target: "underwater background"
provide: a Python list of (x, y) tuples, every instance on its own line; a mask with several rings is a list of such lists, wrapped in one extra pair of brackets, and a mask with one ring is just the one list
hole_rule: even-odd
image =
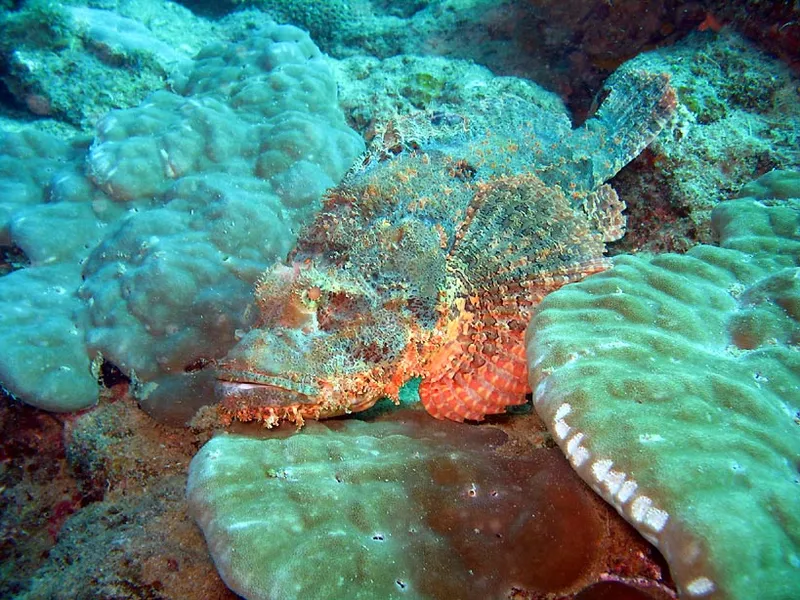
[(221, 2), (0, 0), (0, 598), (269, 599), (540, 599), (799, 598), (800, 589), (800, 4), (793, 2), (498, 0), (268, 0)]

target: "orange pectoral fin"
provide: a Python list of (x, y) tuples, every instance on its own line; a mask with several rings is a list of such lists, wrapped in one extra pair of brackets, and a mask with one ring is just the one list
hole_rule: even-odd
[(448, 344), (433, 361), (440, 366), (450, 364), (452, 368), (437, 372), (422, 381), (419, 388), (420, 399), (429, 414), (439, 419), (448, 419), (461, 422), (466, 419), (480, 421), (487, 415), (503, 413), (508, 406), (524, 404), (529, 388), (527, 381), (527, 366), (524, 354), (524, 346), (521, 339), (499, 352), (489, 355), (476, 351), (471, 353), (456, 342)]

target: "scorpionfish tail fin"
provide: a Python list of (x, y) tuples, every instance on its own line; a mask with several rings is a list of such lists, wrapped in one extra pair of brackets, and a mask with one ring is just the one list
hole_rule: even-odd
[(593, 189), (609, 179), (644, 150), (671, 120), (677, 107), (677, 96), (670, 84), (668, 75), (623, 67), (609, 77), (600, 93), (601, 102), (595, 114), (576, 130), (568, 141), (576, 158), (583, 157), (587, 165), (591, 164), (591, 171), (581, 185), (588, 190)]

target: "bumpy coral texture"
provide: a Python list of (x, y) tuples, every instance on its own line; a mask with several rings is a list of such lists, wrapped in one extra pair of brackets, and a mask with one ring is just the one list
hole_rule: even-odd
[(518, 455), (504, 446), (507, 435), (493, 428), (469, 428), (431, 419), (420, 411), (407, 412), (391, 421), (366, 423), (352, 420), (326, 425), (314, 423), (286, 439), (263, 439), (227, 434), (214, 438), (192, 459), (187, 492), (191, 513), (202, 528), (218, 570), (229, 587), (249, 600), (316, 598), (505, 598), (513, 589), (543, 596), (580, 589), (600, 558), (606, 527), (593, 507), (591, 493), (572, 476), (568, 465), (555, 449), (540, 449)]
[(97, 402), (97, 385), (91, 373), (83, 339), (86, 317), (85, 308), (74, 293), (80, 279), (79, 262), (100, 239), (103, 216), (119, 214), (100, 198), (93, 197), (84, 178), (76, 173), (86, 148), (82, 143), (67, 144), (50, 135), (28, 130), (0, 135), (0, 245), (4, 250), (13, 249), (18, 255), (11, 265), (17, 269), (0, 276), (0, 336), (3, 341), (3, 350), (0, 354), (0, 384), (6, 390), (41, 408), (58, 411), (79, 410)]
[[(551, 294), (539, 306), (528, 330), (528, 356), (535, 406), (580, 475), (664, 553), (682, 595), (688, 598), (796, 598), (800, 579), (800, 523), (797, 510), (800, 455), (800, 359), (800, 268), (800, 201), (738, 199), (722, 203), (712, 213), (721, 246), (698, 245), (685, 255), (666, 254), (653, 257), (619, 257), (612, 269)], [(797, 178), (791, 175), (776, 189)], [(767, 180), (752, 190), (770, 186)]]
[(236, 44), (212, 44), (198, 55), (191, 70), (175, 78), (174, 87), (180, 94), (157, 92), (138, 108), (112, 113), (98, 125), (99, 133), (89, 155), (90, 175), (95, 183), (118, 201), (161, 195), (167, 202), (155, 209), (130, 216), (111, 232), (87, 261), (81, 296), (90, 303), (91, 328), (87, 336), (89, 348), (150, 385), (140, 387), (140, 397), (155, 393), (151, 405), (170, 394), (156, 387), (223, 354), (234, 342), (234, 331), (249, 324), (246, 308), (251, 287), (266, 263), (287, 254), (301, 225), (315, 212), (322, 192), (338, 181), (363, 146), (361, 140), (347, 127), (337, 106), (335, 83), (323, 58), (306, 34), (290, 26), (271, 26)]
[(326, 207), (302, 236), (288, 263), (275, 265), (261, 278), (255, 294), (261, 311), (259, 326), (247, 334), (220, 366), (221, 411), (226, 419), (261, 420), (270, 426), (285, 418), (296, 422), (361, 410), (384, 396), (395, 398), (402, 383), (421, 376), (420, 397), (428, 411), (437, 418), (478, 420), (524, 402), (527, 389), (523, 334), (533, 306), (544, 296), (564, 284), (605, 268), (604, 243), (622, 234), (621, 203), (605, 181), (646, 146), (658, 132), (674, 106), (674, 97), (664, 76), (625, 71), (609, 82), (608, 96), (597, 116), (573, 132), (566, 117), (515, 97), (499, 98), (480, 122), (468, 124), (452, 115), (420, 115), (384, 128), (364, 168), (326, 196)]
[[(100, 121), (90, 149), (81, 140), (69, 145), (41, 133), (7, 134), (0, 143), (4, 196), (0, 203), (0, 243), (20, 249), (31, 265), (0, 280), (0, 301), (9, 307), (0, 321), (11, 349), (0, 361), (0, 380), (7, 389), (31, 404), (54, 410), (71, 410), (92, 404), (97, 396), (89, 361), (108, 360), (134, 379), (136, 392), (150, 411), (180, 422), (193, 409), (177, 406), (169, 397), (190, 385), (192, 393), (181, 396), (202, 399), (208, 377), (202, 368), (234, 344), (234, 332), (253, 323), (248, 310), (254, 281), (267, 264), (288, 254), (300, 229), (319, 208), (322, 191), (338, 182), (364, 144), (346, 125), (336, 102), (336, 86), (325, 60), (306, 34), (293, 27), (268, 24), (240, 42), (211, 44), (173, 76), (173, 92), (157, 91), (136, 108), (112, 112)], [(27, 300), (16, 307), (20, 289), (26, 289)]]

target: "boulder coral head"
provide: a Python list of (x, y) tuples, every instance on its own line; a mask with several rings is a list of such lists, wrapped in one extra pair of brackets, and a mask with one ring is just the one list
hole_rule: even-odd
[(405, 410), (392, 414), (390, 419), (367, 423), (354, 419), (311, 424), (296, 434), (275, 437), (261, 430), (265, 439), (229, 434), (218, 435), (202, 448), (191, 463), (187, 493), (191, 513), (202, 528), (219, 573), (229, 587), (249, 600), (311, 598), (385, 599), (482, 598), (552, 598), (575, 592), (609, 572), (605, 550), (613, 544), (602, 505), (574, 474), (556, 448), (518, 449), (506, 433), (492, 427), (466, 427), (429, 418), (424, 412)]
[[(800, 597), (800, 351), (800, 189), (793, 190), (794, 199), (780, 200), (744, 198), (718, 204), (712, 215), (720, 246), (699, 245), (684, 255), (666, 254), (650, 258), (627, 256), (617, 258), (613, 268), (548, 296), (537, 308), (526, 337), (535, 407), (578, 473), (664, 554), (683, 598), (787, 599)], [(796, 174), (781, 178), (771, 174), (757, 190), (778, 182), (784, 196), (786, 181), (797, 181)]]
[[(295, 422), (363, 410), (385, 396), (396, 399), (400, 386), (413, 377), (423, 378), (418, 392), (427, 411), (438, 418), (478, 420), (525, 401), (527, 386), (523, 333), (534, 305), (550, 291), (609, 266), (603, 256), (604, 242), (618, 238), (623, 230), (622, 204), (611, 187), (602, 184), (650, 142), (673, 111), (675, 98), (665, 76), (627, 70), (609, 80), (606, 100), (595, 118), (573, 131), (565, 114), (553, 113), (518, 98), (499, 98), (475, 124), (454, 115), (422, 115), (386, 129), (364, 166), (326, 196), (324, 209), (302, 235), (289, 261), (266, 270), (255, 291), (261, 312), (259, 326), (248, 333), (221, 364), (218, 372), (222, 414), (226, 419), (259, 420), (270, 426), (285, 418)], [(427, 139), (406, 134), (414, 128), (426, 130)]]
[[(170, 89), (152, 93), (137, 107), (112, 111), (98, 121), (92, 143), (76, 140), (68, 144), (39, 133), (0, 133), (0, 245), (19, 248), (31, 263), (0, 278), (0, 334), (7, 352), (0, 354), (0, 385), (37, 408), (66, 411), (84, 408), (97, 401), (98, 387), (92, 372), (101, 363), (115, 366), (132, 380), (134, 393), (149, 413), (180, 425), (213, 393), (212, 369), (204, 369), (236, 343), (236, 330), (251, 327), (251, 288), (265, 267), (290, 252), (298, 232), (320, 208), (322, 192), (338, 182), (365, 146), (360, 137), (347, 126), (337, 101), (337, 86), (328, 62), (304, 31), (265, 20), (260, 27), (240, 31), (236, 41), (211, 43), (172, 73)], [(110, 33), (119, 22), (94, 9), (81, 9), (94, 28)], [(70, 235), (54, 236), (53, 231), (68, 231)]]

